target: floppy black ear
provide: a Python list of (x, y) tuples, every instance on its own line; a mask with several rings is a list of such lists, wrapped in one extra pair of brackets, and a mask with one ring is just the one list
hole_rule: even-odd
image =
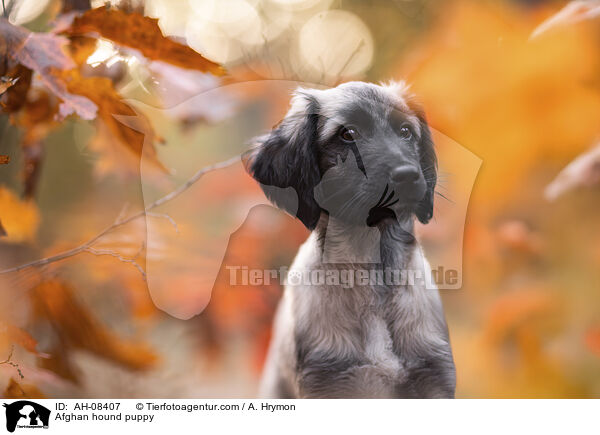
[[(246, 165), (250, 173), (260, 184), (267, 197), (278, 207), (297, 217), (310, 230), (314, 229), (319, 219), (321, 210), (314, 198), (313, 188), (320, 182), (320, 176), (317, 153), (318, 103), (308, 95), (296, 95), (292, 108), (284, 120), (270, 133), (258, 139), (258, 147), (252, 151)], [(291, 197), (290, 187), (294, 189), (297, 195), (297, 201)], [(268, 188), (272, 186), (277, 188)]]
[(435, 189), (437, 181), (437, 159), (434, 145), (429, 127), (423, 109), (417, 107), (413, 109), (419, 119), (421, 130), (421, 137), (419, 146), (420, 154), (420, 164), (426, 181), (427, 187), (426, 193), (424, 197), (418, 205), (416, 215), (421, 223), (426, 224), (430, 221), (433, 216), (434, 208), (434, 203)]

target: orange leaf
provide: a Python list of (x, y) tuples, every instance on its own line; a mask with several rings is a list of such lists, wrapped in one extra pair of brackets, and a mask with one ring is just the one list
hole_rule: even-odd
[(22, 347), (26, 350), (32, 353), (37, 353), (36, 346), (37, 348), (37, 342), (30, 334), (23, 330), (15, 327), (9, 328), (9, 333), (13, 340)]
[(95, 32), (119, 44), (139, 50), (147, 58), (153, 60), (161, 60), (183, 68), (194, 69), (218, 75), (224, 74), (224, 70), (220, 65), (208, 60), (190, 48), (162, 35), (157, 19), (146, 17), (134, 12), (128, 13), (121, 10), (104, 8), (90, 9), (75, 19), (67, 32), (73, 35)]
[(0, 216), (6, 236), (2, 241), (13, 242), (20, 242), (29, 241), (34, 238), (39, 222), (39, 217), (38, 210), (34, 202), (28, 200), (22, 201), (11, 191), (4, 187), (0, 187), (0, 203), (2, 206), (0, 209)]
[(0, 164), (8, 164), (10, 161), (10, 157), (7, 155), (0, 155)]
[(9, 342), (18, 344), (19, 345), (29, 352), (36, 354), (38, 353), (36, 348), (37, 346), (37, 341), (27, 332), (19, 328), (12, 325), (0, 322), (0, 331), (6, 334)]
[(43, 141), (51, 131), (58, 127), (59, 124), (56, 119), (57, 111), (57, 107), (50, 94), (42, 88), (34, 88), (27, 94), (26, 99), (23, 95), (22, 109), (11, 115), (11, 120), (13, 124), (21, 128), (24, 133), (22, 139), (21, 143), (23, 147)]
[(145, 344), (123, 339), (108, 329), (83, 305), (78, 301), (72, 288), (57, 280), (42, 282), (32, 290), (32, 296), (38, 317), (43, 317), (48, 319), (60, 337), (66, 351), (70, 348), (83, 349), (131, 369), (138, 370), (144, 370), (153, 367), (158, 359), (155, 353)]
[(97, 40), (94, 38), (83, 36), (74, 36), (70, 38), (69, 50), (71, 57), (77, 65), (81, 65), (85, 64), (88, 58), (93, 54), (96, 49), (97, 44)]
[(26, 398), (31, 399), (42, 399), (46, 398), (44, 394), (36, 387), (32, 385), (26, 384), (20, 384), (11, 378), (7, 387), (3, 393), (3, 397), (9, 399), (22, 399)]
[(118, 142), (139, 157), (143, 154), (162, 169), (164, 168), (157, 158), (154, 143), (157, 139), (150, 122), (143, 114), (137, 112), (130, 106), (122, 101), (121, 97), (115, 89), (111, 80), (103, 77), (82, 77), (76, 69), (62, 74), (64, 75), (69, 91), (87, 97), (98, 105), (98, 115)]
[(504, 293), (495, 300), (486, 318), (485, 335), (491, 344), (502, 340), (513, 331), (527, 325), (531, 327), (535, 325), (540, 328), (547, 327), (546, 323), (559, 320), (560, 302), (549, 288), (542, 286), (536, 286)]

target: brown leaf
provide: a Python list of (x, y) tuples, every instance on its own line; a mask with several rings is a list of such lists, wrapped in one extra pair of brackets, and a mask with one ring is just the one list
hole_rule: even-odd
[(4, 41), (9, 56), (12, 61), (23, 65), (39, 74), (42, 81), (48, 88), (63, 101), (62, 114), (77, 113), (81, 118), (89, 120), (95, 118), (97, 109), (96, 104), (84, 97), (70, 94), (66, 89), (65, 85), (56, 74), (52, 74), (52, 70), (69, 70), (76, 66), (72, 59), (64, 52), (63, 47), (68, 41), (67, 39), (53, 34), (38, 33), (32, 32), (20, 26), (11, 25), (5, 18), (0, 18), (0, 36)]
[(80, 66), (85, 64), (90, 55), (92, 55), (96, 49), (97, 43), (97, 39), (85, 36), (70, 36), (69, 52), (71, 57), (76, 64)]
[(14, 85), (18, 80), (13, 78), (7, 77), (0, 77), (0, 95), (4, 93), (8, 89)]
[(56, 103), (49, 93), (43, 88), (33, 88), (28, 93), (24, 99), (21, 110), (12, 114), (11, 119), (12, 123), (21, 128), (24, 133), (21, 143), (22, 147), (26, 147), (44, 140), (50, 132), (59, 126), (59, 124), (56, 119), (57, 111), (57, 107)]
[(3, 393), (3, 397), (9, 399), (43, 399), (47, 397), (37, 388), (33, 385), (27, 384), (20, 384), (11, 378), (7, 387)]
[[(69, 48), (70, 54), (79, 67), (81, 75), (85, 77), (103, 77), (110, 78), (116, 84), (120, 82), (129, 71), (129, 66), (127, 62), (129, 54), (121, 55), (117, 45), (104, 39), (100, 40), (92, 37), (76, 35), (69, 38), (71, 42)], [(109, 46), (112, 50), (109, 54), (105, 51)]]
[(157, 138), (150, 122), (143, 114), (137, 112), (130, 106), (123, 101), (115, 89), (111, 80), (103, 77), (82, 77), (76, 70), (64, 73), (69, 91), (87, 97), (98, 105), (98, 116), (109, 129), (116, 140), (123, 146), (130, 150), (137, 156), (146, 156), (163, 170), (164, 168), (158, 159), (154, 145)]
[(72, 288), (64, 283), (57, 280), (42, 282), (32, 290), (33, 301), (38, 318), (46, 318), (52, 325), (64, 344), (66, 352), (71, 348), (86, 350), (98, 356), (114, 362), (133, 370), (143, 370), (151, 368), (155, 365), (158, 359), (156, 355), (147, 345), (131, 340), (123, 339), (108, 329), (82, 304), (78, 300)]
[(183, 68), (193, 69), (218, 75), (224, 74), (224, 70), (220, 65), (208, 60), (190, 48), (162, 35), (157, 20), (134, 12), (128, 13), (121, 10), (102, 8), (98, 8), (87, 11), (80, 16), (75, 18), (71, 27), (67, 32), (72, 35), (84, 34), (94, 32), (119, 44), (139, 50), (147, 58), (153, 60), (161, 60)]
[(31, 84), (32, 71), (28, 68), (20, 64), (17, 64), (8, 71), (6, 76), (13, 84), (0, 97), (0, 105), (3, 111), (7, 113), (15, 112), (20, 109), (26, 100), (26, 96)]

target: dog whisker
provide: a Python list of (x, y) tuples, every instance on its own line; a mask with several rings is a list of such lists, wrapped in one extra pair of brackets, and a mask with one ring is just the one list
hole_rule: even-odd
[(390, 207), (399, 202), (399, 198), (394, 201), (386, 205), (386, 207)]
[(395, 192), (392, 190), (384, 202), (384, 203), (387, 202), (394, 196)]
[(383, 193), (377, 203), (375, 207), (379, 206), (382, 203), (385, 196), (388, 190), (388, 186), (386, 183), (385, 189)]
[(437, 191), (434, 191), (435, 194), (441, 197), (449, 202), (453, 204), (455, 204), (456, 203), (443, 194), (436, 190)]

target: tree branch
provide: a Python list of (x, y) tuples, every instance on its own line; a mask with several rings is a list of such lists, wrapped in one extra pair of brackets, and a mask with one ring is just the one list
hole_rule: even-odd
[(14, 367), (17, 371), (21, 379), (24, 379), (24, 376), (18, 364), (12, 361), (12, 357), (14, 350), (14, 346), (11, 346), (11, 349), (8, 356), (4, 361), (0, 361), (0, 365), (2, 365), (6, 364), (11, 366)]
[(114, 251), (104, 251), (92, 249), (93, 245), (104, 236), (125, 225), (137, 219), (148, 215), (156, 217), (164, 217), (169, 215), (159, 215), (155, 213), (149, 213), (154, 209), (177, 197), (188, 189), (207, 173), (230, 166), (240, 160), (240, 156), (236, 156), (227, 160), (211, 165), (204, 167), (199, 170), (183, 184), (176, 189), (153, 202), (144, 209), (125, 218), (122, 216), (125, 212), (121, 212), (112, 224), (108, 226), (86, 242), (78, 246), (54, 255), (0, 271), (0, 275), (16, 272), (29, 268), (40, 267), (69, 258), (84, 252), (88, 252), (97, 255), (112, 255), (122, 261), (134, 264), (138, 269), (142, 268), (135, 262), (135, 258), (131, 259), (126, 258)]

